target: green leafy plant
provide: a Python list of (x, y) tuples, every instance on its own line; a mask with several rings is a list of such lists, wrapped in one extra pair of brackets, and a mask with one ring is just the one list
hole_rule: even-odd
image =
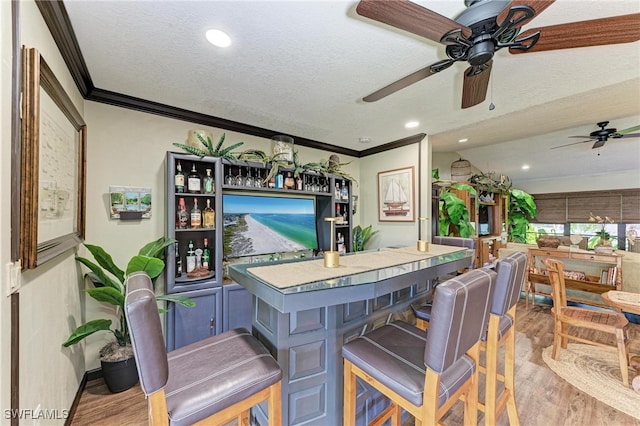
[(465, 190), (468, 191), (473, 195), (477, 194), (475, 188), (467, 184), (459, 183), (454, 184), (447, 188), (444, 188), (440, 195), (439, 218), (439, 225), (440, 235), (445, 236), (452, 236), (469, 237), (474, 235), (475, 231), (469, 219), (469, 212), (465, 202), (449, 189)]
[(198, 148), (181, 143), (173, 143), (174, 146), (181, 148), (189, 153), (200, 157), (209, 156), (230, 159), (234, 159), (236, 158), (232, 151), (245, 143), (243, 142), (239, 142), (223, 149), (222, 146), (225, 139), (225, 133), (222, 134), (216, 146), (213, 146), (212, 140), (208, 135), (206, 139), (200, 134), (196, 133), (197, 138), (205, 148)]
[(372, 230), (372, 225), (362, 228), (359, 224), (353, 228), (353, 238), (352, 247), (354, 252), (363, 251), (369, 241), (379, 230)]
[(510, 241), (522, 243), (526, 243), (530, 220), (536, 217), (538, 213), (536, 205), (533, 196), (519, 189), (510, 189), (509, 194), (508, 221), (508, 230), (510, 237)]
[[(114, 312), (119, 319), (119, 323), (112, 328), (112, 319), (97, 319), (89, 321), (77, 327), (62, 345), (66, 347), (78, 343), (87, 337), (99, 331), (108, 331), (112, 333), (119, 347), (125, 347), (130, 345), (130, 337), (128, 327), (124, 313), (124, 302), (126, 294), (125, 282), (126, 276), (134, 272), (143, 271), (147, 273), (154, 284), (166, 266), (163, 260), (165, 248), (176, 241), (162, 237), (147, 244), (141, 248), (138, 254), (132, 257), (124, 271), (115, 265), (110, 254), (97, 245), (83, 244), (96, 260), (94, 262), (84, 257), (76, 256), (76, 260), (91, 270), (85, 276), (94, 286), (85, 290), (91, 297), (100, 302), (113, 306)], [(196, 306), (193, 301), (183, 296), (167, 295), (158, 296), (158, 300), (172, 301), (187, 307)]]
[(477, 186), (478, 191), (485, 192), (506, 194), (510, 191), (512, 184), (509, 177), (504, 175), (496, 176), (495, 172), (491, 172), (485, 173), (481, 172), (480, 174), (475, 174), (470, 177), (469, 182)]

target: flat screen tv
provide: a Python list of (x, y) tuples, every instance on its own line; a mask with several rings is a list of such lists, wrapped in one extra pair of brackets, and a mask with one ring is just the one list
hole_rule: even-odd
[(317, 249), (318, 243), (316, 228), (314, 197), (293, 197), (266, 195), (243, 194), (223, 194), (224, 255), (230, 258)]

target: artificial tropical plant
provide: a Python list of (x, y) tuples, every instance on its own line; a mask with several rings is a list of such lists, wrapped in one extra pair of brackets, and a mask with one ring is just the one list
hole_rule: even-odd
[(520, 189), (510, 189), (509, 194), (508, 223), (508, 231), (510, 236), (510, 240), (514, 242), (527, 243), (527, 231), (529, 227), (530, 220), (536, 217), (538, 212), (533, 196)]
[(476, 191), (474, 187), (468, 184), (458, 183), (443, 189), (440, 195), (439, 218), (439, 225), (440, 235), (445, 236), (451, 236), (470, 237), (475, 234), (474, 228), (469, 219), (469, 211), (463, 200), (449, 189), (453, 189), (469, 191), (472, 195), (476, 195)]
[(363, 251), (369, 241), (379, 230), (372, 230), (372, 225), (369, 225), (363, 229), (359, 224), (353, 228), (353, 241), (352, 248), (354, 252)]
[(222, 149), (225, 138), (225, 133), (222, 134), (216, 146), (214, 148), (212, 140), (208, 135), (205, 139), (200, 133), (196, 133), (197, 138), (203, 144), (203, 148), (194, 147), (186, 144), (174, 142), (173, 145), (182, 149), (192, 154), (200, 157), (209, 156), (230, 159), (236, 159), (235, 155), (233, 154), (233, 150), (243, 145), (245, 142), (239, 142)]
[[(112, 319), (95, 319), (87, 322), (77, 327), (62, 345), (66, 347), (78, 343), (87, 337), (99, 331), (108, 331), (112, 333), (119, 347), (125, 347), (131, 344), (128, 326), (124, 312), (124, 304), (126, 293), (125, 278), (133, 272), (143, 271), (148, 274), (154, 284), (164, 269), (165, 265), (163, 259), (166, 247), (173, 244), (175, 240), (162, 237), (145, 245), (138, 253), (130, 259), (124, 271), (114, 264), (112, 256), (99, 246), (84, 243), (84, 245), (98, 264), (84, 257), (76, 256), (76, 260), (86, 266), (91, 271), (84, 275), (91, 281), (93, 287), (85, 290), (90, 296), (96, 300), (113, 306), (116, 315), (119, 319), (119, 323), (112, 328)], [(195, 306), (194, 302), (184, 296), (172, 295), (157, 296), (158, 300), (172, 301), (187, 307)]]

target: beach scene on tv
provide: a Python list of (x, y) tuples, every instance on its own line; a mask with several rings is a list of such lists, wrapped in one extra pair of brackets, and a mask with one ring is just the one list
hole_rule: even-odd
[(276, 253), (292, 252), (317, 248), (317, 239), (315, 217), (314, 200), (309, 198), (294, 198), (265, 196), (224, 194), (223, 198), (224, 224), (224, 255), (231, 258)]

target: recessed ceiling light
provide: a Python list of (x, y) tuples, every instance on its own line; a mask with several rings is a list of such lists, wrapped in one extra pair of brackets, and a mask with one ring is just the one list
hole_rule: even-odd
[(214, 45), (220, 47), (227, 47), (231, 44), (231, 40), (229, 36), (224, 32), (220, 30), (216, 29), (211, 29), (206, 32), (206, 37), (209, 42)]
[(458, 142), (460, 143), (464, 143), (468, 141), (468, 138), (461, 138), (463, 139), (459, 139)]
[(524, 164), (524, 166), (523, 164), (521, 168), (522, 170), (526, 170), (530, 169), (530, 166), (528, 164)]
[(406, 123), (405, 124), (405, 128), (414, 128), (418, 126), (419, 126), (420, 123), (417, 121), (410, 121)]
[(360, 143), (369, 143), (371, 142), (371, 138), (369, 137), (362, 137), (358, 138), (358, 140)]

